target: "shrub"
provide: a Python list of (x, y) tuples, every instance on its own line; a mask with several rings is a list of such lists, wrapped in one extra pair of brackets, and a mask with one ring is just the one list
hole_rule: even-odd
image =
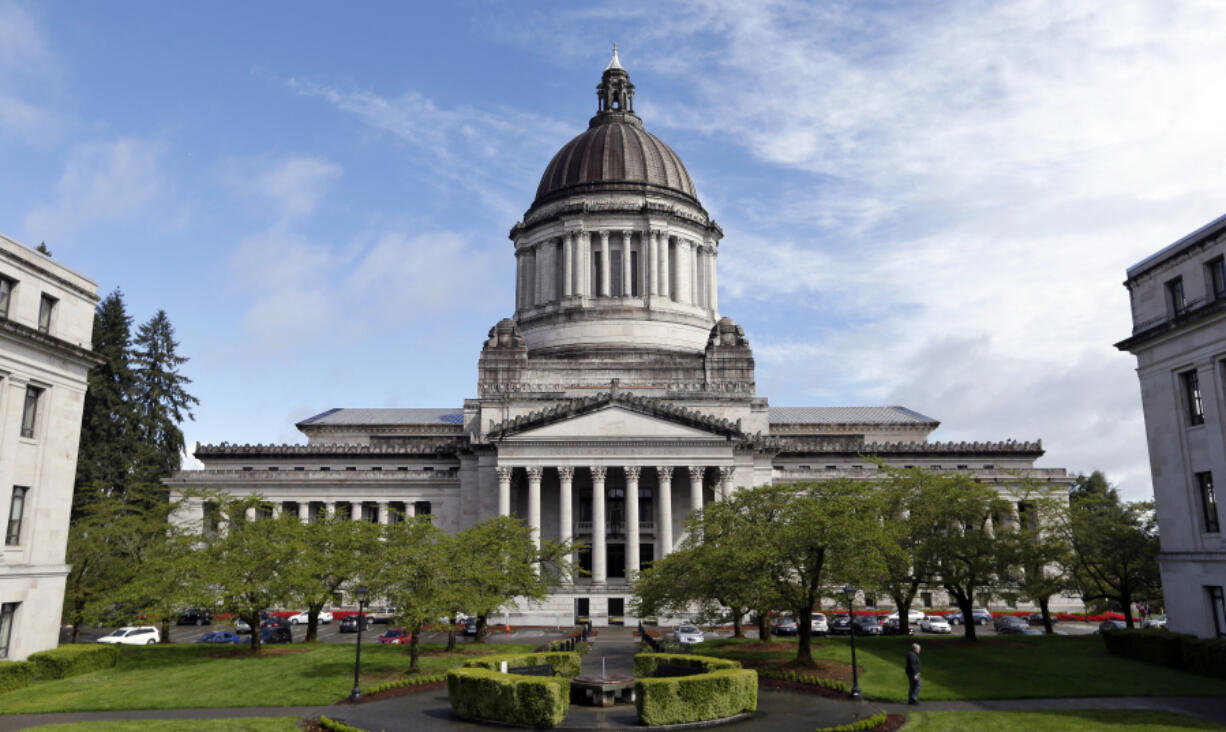
[(800, 673), (794, 670), (770, 669), (763, 668), (758, 670), (759, 678), (776, 679), (817, 686), (842, 693), (849, 693), (849, 686), (844, 681), (824, 678), (809, 674)]
[(1202, 639), (1185, 636), (1180, 639), (1180, 647), (1184, 666), (1189, 672), (1226, 679), (1226, 639)]
[(886, 722), (887, 718), (887, 713), (883, 710), (869, 717), (861, 719), (851, 723), (829, 727), (817, 728), (814, 732), (861, 732), (874, 729)]
[(741, 664), (736, 661), (706, 656), (668, 653), (640, 653), (635, 656), (634, 667), (634, 674), (636, 678), (653, 677), (659, 664), (686, 666), (698, 669), (703, 672), (727, 669), (741, 669)]
[(1110, 653), (1150, 663), (1176, 668), (1184, 668), (1183, 652), (1181, 644), (1183, 640), (1196, 640), (1192, 637), (1159, 629), (1119, 629), (1103, 633), (1104, 641)]
[(31, 654), (28, 660), (34, 667), (34, 673), (37, 678), (44, 680), (60, 679), (115, 666), (119, 658), (120, 652), (116, 646), (105, 644), (75, 644), (61, 646), (50, 650)]
[(481, 668), (499, 671), (504, 660), (509, 668), (544, 664), (549, 664), (553, 669), (556, 675), (569, 679), (579, 675), (581, 667), (581, 654), (573, 652), (545, 652), (543, 653), (507, 654), (486, 656), (463, 663), (463, 667), (472, 668)]
[(416, 676), (385, 682), (361, 691), (363, 695), (371, 695), (396, 688), (409, 687), (429, 684), (446, 681), (446, 673), (438, 673), (421, 676)]
[(319, 726), (332, 732), (366, 732), (360, 728), (349, 725), (329, 718), (325, 716), (321, 715), (318, 721)]
[(564, 720), (569, 709), (570, 679), (560, 677), (546, 677), (506, 674), (486, 668), (467, 666), (451, 670), (447, 675), (449, 701), (453, 709), (459, 716), (471, 719), (537, 727), (554, 727)]
[(635, 686), (635, 704), (641, 722), (647, 725), (669, 725), (720, 719), (755, 710), (757, 705), (757, 675), (754, 671), (736, 668), (725, 668), (691, 676), (659, 678), (639, 678)]
[(0, 661), (0, 693), (6, 692), (23, 688), (29, 685), (33, 677), (33, 664), (26, 662)]

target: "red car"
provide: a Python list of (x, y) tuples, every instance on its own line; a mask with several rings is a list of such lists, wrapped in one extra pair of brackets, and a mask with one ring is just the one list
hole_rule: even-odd
[(395, 628), (387, 630), (381, 635), (377, 639), (379, 643), (386, 644), (392, 644), (399, 645), (411, 642), (411, 633), (402, 628)]

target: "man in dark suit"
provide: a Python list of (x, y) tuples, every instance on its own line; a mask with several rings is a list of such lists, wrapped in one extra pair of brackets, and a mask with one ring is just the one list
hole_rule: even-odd
[(921, 666), (920, 657), (920, 645), (917, 643), (913, 643), (906, 659), (906, 672), (909, 684), (908, 704), (914, 705), (918, 705), (918, 696), (921, 684), (920, 679), (920, 670)]

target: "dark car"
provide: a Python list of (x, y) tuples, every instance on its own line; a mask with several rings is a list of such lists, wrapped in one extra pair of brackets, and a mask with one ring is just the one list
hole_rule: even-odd
[(1106, 619), (1099, 624), (1098, 632), (1100, 633), (1126, 629), (1127, 626), (1125, 620), (1110, 619)]
[(292, 633), (291, 629), (287, 626), (262, 627), (260, 639), (262, 644), (285, 644), (293, 642)]
[(781, 619), (772, 627), (772, 633), (779, 636), (794, 636), (799, 634), (799, 623), (793, 619)]
[[(973, 621), (977, 625), (982, 625), (993, 622), (993, 616), (986, 609), (975, 608), (972, 612)], [(964, 620), (961, 611), (946, 615), (947, 622), (952, 625), (959, 624), (963, 624)]]
[(478, 631), (478, 619), (475, 615), (465, 620), (462, 632), (463, 636), (476, 636)]
[(243, 639), (236, 633), (228, 631), (217, 631), (204, 634), (193, 642), (197, 643), (226, 644), (237, 644), (243, 642)]
[(834, 635), (849, 634), (851, 631), (851, 623), (850, 618), (846, 615), (835, 615), (829, 622), (829, 634)]
[(206, 609), (191, 608), (182, 612), (177, 619), (177, 625), (195, 625), (200, 626), (212, 624), (214, 619), (212, 612)]
[[(1041, 625), (1043, 622), (1043, 617), (1041, 611), (1030, 614), (1027, 619), (1028, 623)], [(1060, 622), (1054, 614), (1050, 614), (1050, 620), (1053, 625)]]
[(392, 628), (387, 630), (377, 638), (378, 642), (382, 644), (388, 644), (401, 645), (412, 642), (412, 634), (403, 628)]
[(1017, 616), (1002, 616), (994, 619), (993, 624), (994, 630), (1000, 634), (1023, 634), (1024, 631), (1029, 630), (1029, 626), (1027, 622), (1024, 618)]
[[(881, 626), (881, 632), (885, 635), (902, 635), (900, 618), (896, 616), (887, 619)], [(912, 636), (915, 631), (915, 624), (909, 624), (907, 634)]]
[(291, 624), (288, 619), (274, 616), (269, 616), (262, 619), (260, 625), (261, 629), (272, 628), (290, 628)]
[(868, 615), (862, 616), (857, 616), (853, 622), (855, 635), (880, 635), (884, 632), (876, 616)]
[(339, 632), (344, 633), (348, 633), (357, 632), (359, 628), (358, 626), (360, 618), (362, 631), (368, 629), (370, 625), (370, 618), (364, 615), (360, 616), (355, 614), (347, 616), (340, 621), (339, 628)]

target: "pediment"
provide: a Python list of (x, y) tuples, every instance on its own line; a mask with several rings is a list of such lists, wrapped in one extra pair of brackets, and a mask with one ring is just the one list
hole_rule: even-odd
[(551, 422), (542, 426), (518, 431), (511, 439), (582, 439), (609, 438), (698, 439), (702, 438), (724, 440), (724, 436), (696, 427), (679, 423), (666, 417), (645, 414), (614, 404), (598, 410)]

